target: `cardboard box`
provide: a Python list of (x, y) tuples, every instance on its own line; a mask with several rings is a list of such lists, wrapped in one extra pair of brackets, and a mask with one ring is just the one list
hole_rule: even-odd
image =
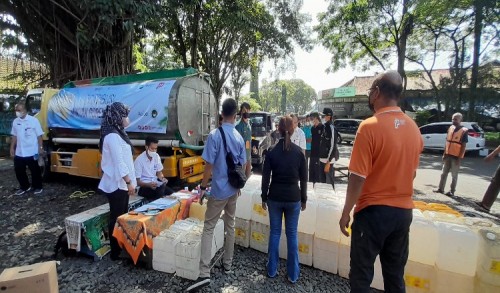
[[(109, 204), (104, 204), (95, 208), (67, 217), (65, 221), (68, 243), (68, 248), (94, 256), (95, 260), (100, 259), (110, 251), (108, 230), (109, 214)], [(129, 210), (133, 210), (137, 207), (141, 206), (143, 202), (142, 197), (136, 196), (131, 196), (129, 200)], [(84, 249), (81, 244), (82, 236), (88, 249)]]
[(28, 292), (33, 293), (59, 293), (56, 265), (55, 261), (47, 262), (24, 266), (5, 269), (0, 276), (0, 292), (13, 293), (24, 293)]

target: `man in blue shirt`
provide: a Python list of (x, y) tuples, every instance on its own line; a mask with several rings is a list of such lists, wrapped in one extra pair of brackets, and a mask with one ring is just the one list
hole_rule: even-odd
[[(209, 179), (212, 178), (211, 193), (208, 198), (201, 244), (200, 275), (194, 284), (187, 288), (187, 292), (193, 292), (210, 284), (210, 267), (212, 246), (213, 230), (224, 209), (224, 214), (223, 218), (224, 224), (225, 236), (223, 264), (225, 273), (231, 273), (231, 268), (234, 251), (234, 231), (236, 203), (240, 191), (229, 184), (226, 160), (227, 151), (231, 153), (235, 162), (244, 165), (246, 162), (246, 156), (244, 140), (235, 128), (234, 124), (237, 110), (237, 105), (234, 99), (229, 98), (224, 101), (222, 105), (222, 112), (223, 120), (222, 127), (224, 131), (227, 144), (227, 150), (225, 150), (220, 130), (218, 129), (213, 130), (208, 137), (202, 156), (206, 163), (202, 182), (200, 187), (201, 191), (200, 197), (203, 199)], [(203, 205), (203, 200), (199, 202)]]

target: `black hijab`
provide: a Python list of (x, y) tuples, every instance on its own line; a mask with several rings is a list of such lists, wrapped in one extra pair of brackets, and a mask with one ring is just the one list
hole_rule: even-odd
[(127, 134), (124, 130), (123, 123), (123, 118), (128, 117), (129, 111), (122, 102), (115, 102), (112, 104), (107, 106), (104, 112), (101, 124), (100, 136), (99, 147), (100, 152), (102, 153), (103, 143), (105, 136), (111, 133), (116, 133), (126, 142), (131, 146), (132, 154), (133, 152), (133, 147), (131, 142)]

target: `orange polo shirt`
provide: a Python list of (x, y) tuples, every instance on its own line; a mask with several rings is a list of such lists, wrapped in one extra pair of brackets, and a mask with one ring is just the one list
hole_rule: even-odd
[(378, 110), (373, 117), (367, 119), (361, 123), (358, 129), (350, 161), (349, 171), (354, 174), (365, 178), (365, 183), (360, 197), (356, 204), (355, 213), (370, 205), (382, 205), (410, 209), (414, 207), (412, 199), (414, 175), (418, 167), (420, 154), (423, 149), (423, 141), (419, 130), (415, 122), (397, 107), (388, 107)]

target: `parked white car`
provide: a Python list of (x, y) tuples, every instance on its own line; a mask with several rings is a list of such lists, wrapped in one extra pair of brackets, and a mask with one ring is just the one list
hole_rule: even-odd
[[(452, 123), (450, 122), (439, 122), (425, 125), (419, 128), (424, 142), (424, 149), (439, 150), (444, 150), (446, 141), (447, 132)], [(466, 151), (471, 151), (480, 150), (484, 148), (485, 144), (484, 132), (480, 126), (475, 122), (463, 122), (460, 124), (468, 129), (468, 142), (466, 146)]]

